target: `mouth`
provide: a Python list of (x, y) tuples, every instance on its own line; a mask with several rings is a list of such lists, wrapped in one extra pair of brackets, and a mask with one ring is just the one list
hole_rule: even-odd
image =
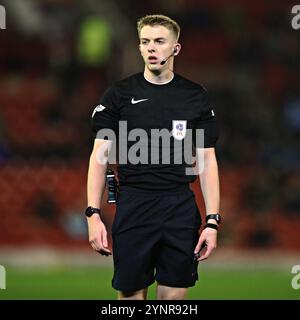
[(150, 64), (156, 64), (158, 62), (158, 58), (155, 56), (149, 56), (147, 60), (148, 60)]

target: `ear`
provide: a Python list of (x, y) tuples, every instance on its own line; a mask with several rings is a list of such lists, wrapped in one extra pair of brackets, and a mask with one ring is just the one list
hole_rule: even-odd
[(174, 49), (174, 56), (177, 56), (179, 53), (181, 49), (181, 44), (177, 43), (176, 42)]

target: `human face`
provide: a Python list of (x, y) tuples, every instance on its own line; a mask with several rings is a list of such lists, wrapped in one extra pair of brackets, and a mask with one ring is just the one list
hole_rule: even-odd
[(159, 64), (173, 53), (175, 48), (179, 51), (178, 45), (174, 35), (170, 30), (163, 26), (158, 25), (152, 26), (145, 25), (140, 32), (140, 43), (139, 48), (145, 63), (145, 68), (152, 72), (159, 72), (171, 67), (173, 62), (173, 57), (170, 57), (164, 65)]

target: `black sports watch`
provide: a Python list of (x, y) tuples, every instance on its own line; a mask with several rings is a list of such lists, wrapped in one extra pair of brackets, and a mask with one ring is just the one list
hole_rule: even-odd
[(216, 220), (216, 221), (219, 225), (221, 222), (221, 215), (219, 214), (210, 214), (206, 216), (206, 223), (207, 223), (209, 219), (213, 219)]
[(94, 213), (96, 213), (100, 215), (100, 209), (98, 208), (94, 208), (90, 206), (85, 210), (85, 214), (87, 217), (91, 217)]

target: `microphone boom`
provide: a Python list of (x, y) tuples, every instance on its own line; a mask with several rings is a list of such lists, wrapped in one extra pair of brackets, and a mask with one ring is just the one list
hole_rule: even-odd
[(160, 62), (160, 65), (164, 65), (170, 57), (174, 55), (174, 53), (173, 53), (165, 59)]

